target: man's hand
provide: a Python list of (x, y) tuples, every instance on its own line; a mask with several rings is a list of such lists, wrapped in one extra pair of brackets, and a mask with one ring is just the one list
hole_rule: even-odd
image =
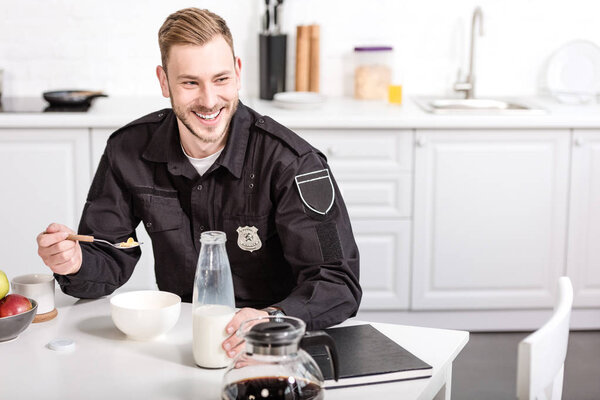
[(45, 230), (37, 236), (38, 254), (46, 265), (54, 272), (61, 275), (73, 274), (79, 271), (82, 263), (82, 253), (81, 248), (78, 242), (66, 239), (69, 234), (74, 234), (75, 232), (66, 226), (52, 222)]
[(235, 335), (242, 322), (249, 319), (269, 316), (268, 312), (251, 308), (243, 308), (236, 313), (226, 328), (226, 332), (231, 335), (223, 342), (222, 346), (228, 357), (233, 358), (237, 356), (243, 349), (243, 345), (244, 341)]

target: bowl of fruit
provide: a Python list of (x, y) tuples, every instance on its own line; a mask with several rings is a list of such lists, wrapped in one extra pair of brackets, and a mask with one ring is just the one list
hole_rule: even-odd
[(14, 339), (30, 325), (36, 314), (38, 305), (35, 300), (16, 294), (7, 294), (9, 290), (8, 280), (4, 272), (0, 270), (0, 343)]

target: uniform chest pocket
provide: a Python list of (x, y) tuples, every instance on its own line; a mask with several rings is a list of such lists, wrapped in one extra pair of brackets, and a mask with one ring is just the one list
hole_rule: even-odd
[(163, 195), (143, 194), (137, 196), (137, 202), (139, 202), (139, 208), (141, 212), (141, 218), (148, 232), (152, 233), (173, 230), (181, 228), (183, 221), (183, 213), (175, 191), (172, 196), (169, 192), (168, 196)]
[(223, 229), (227, 236), (226, 246), (233, 274), (239, 276), (252, 276), (256, 278), (265, 273), (269, 266), (269, 250), (276, 235), (275, 224), (270, 222), (269, 216), (260, 217), (234, 216), (224, 216), (223, 223)]

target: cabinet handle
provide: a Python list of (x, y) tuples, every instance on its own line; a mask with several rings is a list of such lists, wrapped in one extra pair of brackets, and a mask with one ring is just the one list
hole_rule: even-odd
[(426, 139), (423, 137), (418, 137), (416, 142), (418, 147), (424, 147), (426, 144)]
[(584, 140), (582, 138), (578, 137), (576, 138), (575, 139), (575, 145), (579, 147), (583, 145), (584, 144)]

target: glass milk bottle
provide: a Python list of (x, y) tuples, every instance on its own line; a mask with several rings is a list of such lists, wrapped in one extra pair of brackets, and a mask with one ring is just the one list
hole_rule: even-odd
[(193, 354), (195, 362), (198, 366), (205, 368), (222, 368), (228, 366), (230, 361), (222, 347), (222, 342), (228, 337), (225, 328), (234, 316), (235, 308), (233, 286), (230, 266), (225, 247), (226, 233), (217, 231), (208, 231), (201, 234), (201, 248), (196, 271), (193, 295)]

